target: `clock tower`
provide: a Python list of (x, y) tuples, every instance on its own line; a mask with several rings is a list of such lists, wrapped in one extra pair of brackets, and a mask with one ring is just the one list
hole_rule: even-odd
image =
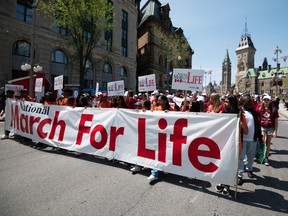
[(230, 90), (231, 86), (231, 62), (229, 57), (228, 48), (226, 51), (226, 54), (222, 64), (222, 93), (226, 93)]

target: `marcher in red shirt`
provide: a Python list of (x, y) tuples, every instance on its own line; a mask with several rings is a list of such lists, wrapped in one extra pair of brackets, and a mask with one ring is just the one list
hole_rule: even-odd
[(270, 149), (271, 141), (272, 137), (276, 138), (277, 137), (278, 123), (278, 119), (279, 115), (276, 106), (275, 108), (271, 102), (271, 96), (267, 95), (266, 94), (263, 98), (262, 104), (261, 105), (257, 111), (259, 116), (260, 122), (264, 143), (266, 144), (267, 148), (265, 162), (264, 162), (266, 166), (269, 166), (269, 163), (268, 158), (270, 153)]

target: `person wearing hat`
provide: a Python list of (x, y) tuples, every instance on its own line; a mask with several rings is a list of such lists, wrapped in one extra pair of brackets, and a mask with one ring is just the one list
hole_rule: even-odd
[[(6, 96), (5, 102), (5, 104), (7, 99), (12, 99), (16, 98), (14, 96), (14, 91), (12, 90), (7, 90), (6, 93), (5, 98)], [(5, 134), (1, 136), (0, 139), (5, 139), (9, 138), (10, 131), (9, 130), (5, 130), (4, 133)], [(5, 109), (3, 109), (0, 114), (0, 118), (1, 117), (5, 119)]]
[(23, 101), (27, 101), (34, 102), (34, 99), (30, 96), (28, 94), (28, 90), (26, 89), (21, 89), (20, 92), (20, 98), (19, 99)]
[(272, 137), (277, 138), (278, 122), (279, 115), (276, 107), (271, 102), (271, 96), (269, 95), (264, 95), (261, 106), (260, 106), (258, 110), (257, 109), (260, 120), (260, 124), (262, 132), (263, 138), (264, 143), (265, 143), (267, 148), (266, 155), (264, 162), (266, 166), (269, 166), (269, 162), (268, 158), (270, 153), (270, 149), (271, 141)]

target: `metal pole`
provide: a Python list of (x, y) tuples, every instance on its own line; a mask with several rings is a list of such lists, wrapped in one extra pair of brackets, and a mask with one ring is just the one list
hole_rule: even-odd
[(275, 98), (277, 96), (278, 86), (277, 80), (278, 78), (278, 46), (277, 46), (275, 51), (276, 53), (276, 87), (275, 91), (276, 89), (275, 94)]
[(34, 55), (35, 37), (35, 33), (36, 15), (36, 7), (33, 3), (32, 8), (33, 6), (33, 13), (32, 26), (31, 43), (30, 61), (31, 69), (30, 69), (29, 86), (29, 95), (33, 97), (34, 95), (34, 74), (33, 70), (34, 64)]

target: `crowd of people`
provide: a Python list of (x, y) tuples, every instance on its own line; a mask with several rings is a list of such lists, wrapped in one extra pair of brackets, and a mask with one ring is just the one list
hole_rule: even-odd
[[(264, 164), (269, 167), (269, 162), (271, 139), (277, 136), (279, 100), (277, 97), (272, 100), (272, 97), (266, 93), (262, 95), (238, 94), (229, 93), (225, 95), (221, 95), (217, 93), (208, 94), (196, 92), (184, 92), (178, 89), (174, 93), (167, 91), (161, 92), (156, 90), (150, 94), (144, 93), (134, 94), (133, 90), (126, 91), (123, 96), (116, 96), (110, 97), (105, 93), (99, 92), (97, 96), (93, 97), (86, 92), (75, 98), (71, 89), (64, 89), (62, 95), (57, 97), (51, 92), (47, 92), (40, 102), (44, 104), (60, 105), (65, 106), (80, 107), (117, 108), (147, 110), (171, 112), (169, 111), (188, 112), (227, 113), (232, 113), (241, 114), (240, 127), (241, 138), (239, 148), (239, 160), (238, 185), (243, 183), (244, 172), (247, 173), (248, 178), (255, 178), (253, 171), (253, 164), (256, 152), (257, 146), (262, 142), (266, 145), (267, 149)], [(226, 196), (229, 196), (229, 186), (220, 183), (216, 185), (216, 190)], [(27, 101), (35, 101), (28, 94), (27, 89), (21, 89), (21, 95), (16, 99)], [(160, 170), (152, 169), (151, 174), (147, 179), (151, 182), (157, 180), (159, 171)], [(15, 98), (13, 90), (7, 90), (5, 98), (1, 98), (2, 103), (7, 98), (11, 99)], [(138, 172), (144, 169), (136, 164), (131, 168), (131, 172)], [(5, 133), (1, 139), (9, 138), (9, 131), (5, 130)], [(2, 104), (1, 116), (5, 114), (5, 105)]]

